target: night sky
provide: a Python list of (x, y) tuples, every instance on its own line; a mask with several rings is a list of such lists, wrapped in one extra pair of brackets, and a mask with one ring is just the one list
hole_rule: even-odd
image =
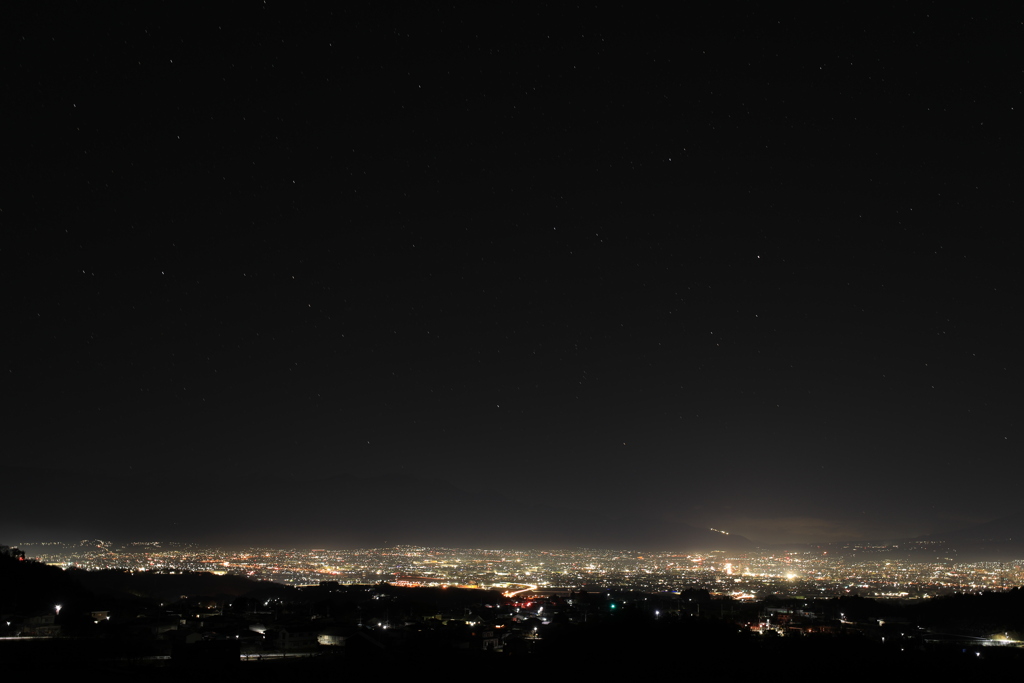
[[(465, 525), (515, 526), (517, 511), (532, 505), (596, 520), (623, 515), (730, 531), (760, 542), (888, 538), (953, 529), (1019, 512), (1022, 457), (1020, 229), (1023, 148), (1021, 16), (922, 3), (877, 15), (852, 2), (816, 15), (753, 5), (663, 16), (634, 6), (373, 8), (316, 12), (267, 1), (229, 12), (163, 3), (7, 7), (2, 22), (3, 177), (0, 189), (6, 364), (3, 477), (20, 494), (0, 520), (0, 538), (127, 535), (125, 497), (144, 491), (168, 517), (227, 493), (246, 504), (238, 483), (256, 477), (285, 488), (332, 480), (338, 490), (398, 482), (492, 499), (500, 511), (467, 506)], [(257, 529), (272, 503), (262, 489), (238, 528)], [(403, 511), (403, 495), (379, 503)]]

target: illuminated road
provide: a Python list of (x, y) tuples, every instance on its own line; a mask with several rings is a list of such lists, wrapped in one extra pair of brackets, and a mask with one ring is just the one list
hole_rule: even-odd
[(513, 591), (507, 591), (502, 594), (506, 597), (512, 597), (521, 593), (530, 591), (534, 591), (538, 589), (539, 585), (517, 584), (513, 585), (526, 585), (527, 587), (519, 590)]

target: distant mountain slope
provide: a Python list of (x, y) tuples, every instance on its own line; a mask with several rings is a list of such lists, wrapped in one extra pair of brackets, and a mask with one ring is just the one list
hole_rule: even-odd
[(955, 530), (923, 536), (915, 540), (944, 541), (956, 549), (960, 558), (995, 561), (1005, 561), (1019, 559), (1024, 559), (1024, 513), (1017, 513), (983, 523)]
[(88, 473), (62, 473), (27, 467), (3, 467), (0, 475), (23, 490), (27, 513), (0, 521), (0, 533), (10, 544), (32, 539), (114, 538), (124, 540), (169, 540), (233, 546), (318, 547), (376, 547), (404, 544), (462, 547), (579, 547), (655, 549), (743, 550), (755, 547), (748, 539), (699, 528), (643, 511), (623, 513), (595, 513), (558, 505), (558, 485), (552, 485), (548, 503), (518, 501), (514, 485), (497, 484), (486, 489), (464, 490), (444, 480), (406, 475), (369, 477), (343, 476), (301, 479), (279, 471), (247, 472), (229, 478), (171, 471), (161, 477)]

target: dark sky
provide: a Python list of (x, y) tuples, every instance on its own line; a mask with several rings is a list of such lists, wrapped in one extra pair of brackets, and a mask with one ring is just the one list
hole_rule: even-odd
[[(423, 477), (530, 503), (597, 512), (644, 509), (655, 517), (730, 530), (760, 541), (823, 540), (918, 534), (986, 521), (1018, 510), (1022, 459), (1020, 228), (1022, 175), (1021, 16), (948, 11), (930, 2), (878, 15), (842, 2), (817, 15), (744, 5), (680, 17), (624, 6), (480, 9), (474, 4), (414, 9), (300, 10), (270, 1), (219, 14), (171, 3), (35, 6), (2, 10), (3, 174), (0, 195), (7, 365), (4, 465), (115, 480), (185, 473), (215, 489), (248, 471), (292, 481), (337, 476)], [(101, 507), (109, 503), (94, 491), (82, 499)]]

